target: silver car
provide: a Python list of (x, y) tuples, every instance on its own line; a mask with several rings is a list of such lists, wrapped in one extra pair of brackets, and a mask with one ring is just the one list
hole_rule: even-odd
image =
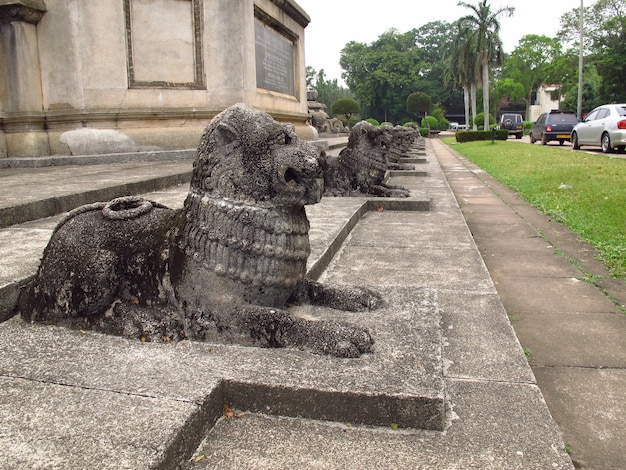
[(626, 146), (626, 104), (608, 104), (597, 107), (589, 113), (585, 120), (577, 124), (573, 129), (571, 133), (572, 148), (577, 151), (582, 145), (601, 146), (603, 153), (609, 153), (616, 149), (619, 153), (624, 153)]

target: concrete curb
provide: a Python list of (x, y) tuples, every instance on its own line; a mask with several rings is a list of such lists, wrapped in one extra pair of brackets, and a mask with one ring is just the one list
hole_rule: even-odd
[(142, 193), (190, 182), (192, 172), (190, 170), (177, 174), (164, 176), (89, 191), (44, 199), (5, 208), (0, 208), (0, 228), (48, 217), (71, 210), (82, 205), (100, 201), (107, 201), (118, 197)]
[(193, 159), (196, 153), (196, 149), (186, 149), (184, 150), (160, 151), (138, 152), (108, 154), (56, 156), (10, 158), (0, 159), (0, 169), (5, 168), (40, 168), (50, 166), (91, 165), (113, 163), (140, 162), (151, 162), (185, 160)]

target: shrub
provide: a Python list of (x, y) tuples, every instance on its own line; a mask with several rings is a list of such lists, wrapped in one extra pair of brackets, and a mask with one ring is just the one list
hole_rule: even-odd
[(413, 126), (417, 127), (418, 126), (416, 122), (410, 121), (406, 122), (402, 125), (406, 127)]
[(379, 125), (380, 127), (380, 122), (373, 118), (368, 118), (366, 121), (371, 124), (378, 127)]
[[(474, 119), (474, 124), (479, 127), (483, 126), (484, 124), (484, 112), (481, 112), (476, 115)], [(490, 126), (492, 126), (496, 124), (495, 117), (494, 119), (493, 115), (489, 114), (489, 122)]]
[(349, 120), (349, 126), (351, 129), (355, 125), (362, 120), (359, 114), (355, 115), (352, 115)]
[(430, 136), (429, 135), (429, 129), (426, 127), (422, 127), (421, 126), (420, 131), (421, 136), (426, 137)]
[(331, 108), (331, 113), (337, 115), (345, 115), (348, 120), (352, 115), (360, 113), (360, 106), (358, 102), (350, 98), (340, 98), (332, 103)]
[(501, 140), (506, 141), (508, 138), (508, 129), (497, 130), (493, 130), (487, 131), (482, 130), (478, 131), (460, 131), (456, 132), (455, 136), (457, 142), (462, 143), (475, 141), (494, 140)]
[(523, 121), (524, 129), (524, 135), (529, 135), (533, 126), (533, 122), (531, 121)]
[(386, 122), (381, 122), (379, 125), (380, 127), (387, 126), (393, 127), (393, 123), (385, 121)]
[(425, 116), (421, 121), (421, 127), (427, 127), (431, 129), (438, 129), (439, 123), (437, 119), (433, 116)]

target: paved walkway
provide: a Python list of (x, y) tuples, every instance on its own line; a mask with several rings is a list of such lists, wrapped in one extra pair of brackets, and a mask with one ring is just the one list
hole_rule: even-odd
[(438, 140), (432, 140), (433, 147), (475, 240), (518, 337), (528, 356), (535, 376), (554, 418), (561, 428), (575, 464), (581, 468), (606, 469), (626, 469), (626, 315), (618, 308), (626, 306), (626, 282), (612, 279), (602, 264), (595, 259), (596, 251), (564, 228), (517, 198), (515, 194)]
[[(624, 282), (596, 277), (605, 274), (590, 249), (438, 141), (427, 140), (427, 178), (399, 177), (393, 181), (410, 186), (417, 198), (429, 196), (432, 206), (430, 213), (385, 211), (374, 217), (365, 217), (346, 243), (346, 249), (325, 274), (327, 279), (381, 285), (398, 311), (383, 312), (402, 324), (404, 311), (415, 315), (402, 332), (388, 333), (379, 316), (368, 320), (379, 334), (381, 351), (385, 351), (385, 336), (436, 333), (431, 317), (419, 312), (434, 306), (441, 316), (444, 366), (443, 385), (453, 410), (445, 433), (429, 431), (388, 432), (343, 424), (256, 415), (229, 422), (221, 420), (195, 454), (202, 458), (193, 468), (287, 468), (296, 466), (314, 468), (469, 468), (570, 468), (559, 449), (562, 445), (506, 316), (506, 312), (529, 358), (536, 379), (577, 465), (597, 469), (626, 469), (626, 372), (626, 318), (613, 301), (624, 304)], [(50, 329), (28, 328), (13, 319), (0, 325), (2, 352), (0, 363), (0, 449), (0, 463), (3, 468), (25, 468), (11, 464), (18, 455), (29, 468), (68, 468), (68, 462), (102, 463), (102, 468), (141, 468), (145, 463), (165, 462), (189, 436), (183, 434), (200, 415), (211, 422), (207, 407), (213, 397), (220, 407), (223, 394), (233, 394), (232, 383), (260, 380), (251, 371), (287, 363), (289, 375), (273, 377), (281, 383), (320, 387), (309, 375), (320, 367), (320, 361), (298, 353), (270, 351), (250, 358), (248, 348), (212, 348), (210, 354), (200, 348), (149, 346)], [(125, 182), (105, 185), (99, 194), (96, 182), (125, 173), (130, 177), (167, 185), (170, 177), (188, 177), (189, 163), (122, 166), (91, 166), (80, 191), (61, 192), (61, 174), (85, 174), (74, 167), (42, 170), (0, 170), (0, 189), (19, 201), (34, 197), (68, 202), (84, 191), (99, 200), (142, 190)], [(15, 287), (32, 273), (58, 216), (0, 229), (0, 306), (10, 304)], [(319, 257), (353, 212), (354, 201), (331, 199), (311, 208), (313, 257)], [(186, 191), (185, 185), (149, 196), (173, 207), (179, 207)], [(391, 382), (416, 387), (405, 379), (416, 374), (404, 372), (392, 379), (389, 375), (370, 385), (384, 390)], [(403, 365), (422, 370), (426, 366), (406, 355)], [(424, 332), (413, 332), (411, 326), (418, 318)], [(578, 278), (597, 278), (601, 289)], [(407, 307), (413, 297), (425, 305)], [(370, 267), (386, 268), (385, 277)], [(295, 363), (308, 373), (300, 378)], [(383, 360), (397, 361), (397, 352)], [(336, 387), (348, 379), (340, 375)]]

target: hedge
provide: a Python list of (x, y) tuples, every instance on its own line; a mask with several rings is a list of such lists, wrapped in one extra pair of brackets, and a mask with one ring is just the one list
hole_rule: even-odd
[(486, 131), (482, 130), (478, 131), (457, 131), (455, 135), (457, 142), (462, 143), (475, 141), (492, 140), (502, 140), (506, 141), (508, 138), (508, 129), (503, 129), (501, 130), (494, 130)]

